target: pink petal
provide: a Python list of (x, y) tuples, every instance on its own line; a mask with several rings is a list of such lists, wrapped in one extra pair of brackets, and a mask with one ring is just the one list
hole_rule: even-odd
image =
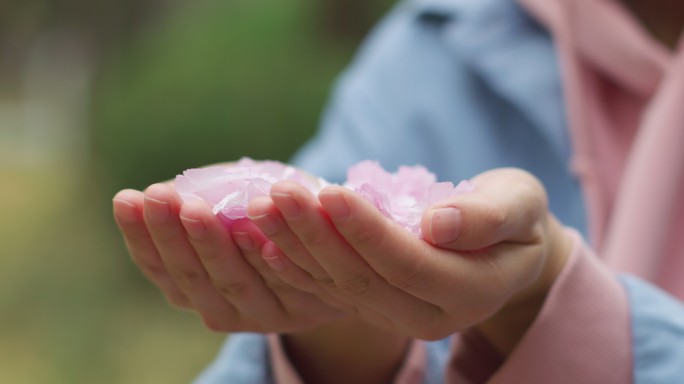
[[(246, 219), (246, 208), (250, 201), (261, 196), (268, 196), (273, 183), (282, 180), (292, 180), (301, 184), (315, 194), (330, 183), (322, 179), (314, 179), (293, 167), (276, 161), (258, 161), (248, 158), (243, 158), (230, 166), (217, 166), (187, 170), (176, 178), (175, 187), (184, 200), (201, 199), (211, 204), (214, 212), (228, 227), (236, 221)], [(383, 169), (378, 162), (368, 160), (359, 163), (349, 168), (347, 181), (344, 185), (358, 194), (373, 205), (385, 216), (391, 219), (411, 233), (420, 237), (420, 221), (425, 210), (433, 204), (457, 194), (472, 192), (474, 187), (466, 181), (462, 181), (455, 188), (451, 182), (436, 182), (436, 176), (421, 166), (401, 166), (396, 173), (390, 173)]]

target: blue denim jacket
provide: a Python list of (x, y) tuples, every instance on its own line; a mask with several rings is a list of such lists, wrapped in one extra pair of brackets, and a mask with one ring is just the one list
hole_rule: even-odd
[[(393, 170), (400, 165), (422, 164), (437, 174), (440, 180), (459, 181), (496, 167), (519, 167), (532, 172), (543, 182), (550, 196), (550, 208), (563, 223), (586, 233), (584, 206), (578, 179), (571, 171), (572, 153), (568, 136), (561, 81), (555, 49), (548, 33), (511, 0), (410, 0), (399, 3), (376, 28), (361, 48), (355, 60), (340, 78), (318, 133), (294, 158), (294, 164), (332, 181), (344, 180), (347, 166), (365, 159), (377, 159), (385, 168)], [(629, 277), (619, 277), (628, 294), (632, 319), (635, 383), (684, 383), (684, 308), (673, 299), (645, 283)], [(197, 383), (272, 383), (264, 336), (252, 334), (233, 334), (215, 362), (197, 379)], [(447, 341), (428, 343), (428, 367), (425, 383), (441, 383), (448, 352)]]

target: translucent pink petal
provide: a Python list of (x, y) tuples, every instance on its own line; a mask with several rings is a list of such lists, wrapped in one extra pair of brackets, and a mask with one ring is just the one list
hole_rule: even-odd
[(377, 161), (366, 160), (352, 166), (348, 169), (346, 185), (350, 186), (352, 188), (360, 188), (362, 184), (367, 183), (377, 186), (383, 189), (388, 189), (392, 182), (392, 176), (383, 169)]
[(391, 208), (390, 202), (386, 194), (379, 192), (374, 186), (369, 183), (364, 183), (358, 188), (354, 189), (354, 191), (377, 208), (381, 213), (387, 217), (392, 217), (390, 212)]
[(453, 195), (473, 191), (469, 183), (462, 183), (456, 188), (451, 182), (437, 183), (435, 175), (422, 166), (402, 166), (393, 174), (386, 171), (375, 161), (364, 161), (351, 167), (348, 173), (348, 180), (345, 186), (359, 193), (381, 210), (388, 217), (413, 234), (420, 237), (420, 222), (424, 211), (430, 206)]
[[(275, 161), (258, 161), (248, 158), (243, 158), (230, 166), (218, 166), (187, 170), (176, 178), (175, 187), (184, 200), (201, 199), (211, 204), (214, 212), (227, 225), (246, 218), (246, 209), (249, 202), (258, 197), (269, 195), (272, 184), (281, 180), (292, 180), (301, 184), (315, 194), (330, 183), (322, 179), (315, 179), (291, 166)], [(465, 180), (455, 187), (449, 182), (436, 183), (436, 176), (421, 166), (401, 166), (396, 173), (389, 173), (375, 161), (363, 161), (349, 168), (347, 181), (344, 186), (354, 191), (374, 206), (385, 216), (391, 219), (413, 234), (420, 237), (420, 221), (425, 210), (430, 206), (453, 195), (471, 192), (474, 188)]]
[(175, 188), (184, 200), (200, 199), (209, 203), (216, 214), (228, 225), (246, 217), (246, 207), (251, 200), (261, 196), (267, 196), (270, 192), (271, 187), (276, 181), (289, 179), (299, 182), (314, 193), (318, 193), (321, 187), (315, 180), (292, 167), (275, 161), (255, 161), (249, 158), (243, 158), (229, 166), (215, 166), (204, 168), (186, 170), (183, 174), (176, 177)]

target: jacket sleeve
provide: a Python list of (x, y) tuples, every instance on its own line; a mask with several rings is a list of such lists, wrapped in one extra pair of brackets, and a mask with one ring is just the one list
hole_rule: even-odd
[[(512, 354), (490, 373), (487, 382), (494, 384), (503, 383), (627, 383), (647, 384), (684, 382), (684, 306), (675, 299), (647, 283), (630, 276), (617, 276), (600, 262), (576, 232), (570, 231), (575, 244), (569, 261), (553, 286), (539, 315)], [(454, 336), (451, 360), (448, 365), (446, 383), (471, 383), (466, 380), (468, 368), (458, 364), (457, 357), (464, 341)]]
[(273, 382), (270, 367), (268, 363), (268, 353), (265, 335), (250, 333), (236, 333), (228, 337), (217, 357), (195, 380), (193, 384), (220, 384), (224, 383), (239, 384), (269, 384)]
[(520, 342), (490, 379), (492, 384), (517, 382), (524, 383), (585, 383), (622, 384), (632, 382), (633, 360), (630, 316), (628, 298), (625, 290), (616, 277), (598, 259), (575, 231), (569, 230), (574, 242), (569, 260), (552, 287), (538, 316)]
[[(395, 377), (394, 383), (399, 384), (407, 384), (422, 383), (425, 381), (426, 355), (426, 343), (418, 340), (414, 340), (407, 351), (402, 365)], [(268, 336), (268, 340), (270, 355), (270, 363), (273, 370), (275, 384), (304, 384), (304, 383), (287, 357), (280, 338), (277, 334), (272, 334)], [(446, 349), (442, 352), (446, 354)]]
[(626, 289), (629, 300), (632, 325), (633, 354), (634, 366), (634, 382), (638, 384), (657, 384), (684, 383), (684, 304), (663, 291), (644, 281), (627, 275), (619, 277)]

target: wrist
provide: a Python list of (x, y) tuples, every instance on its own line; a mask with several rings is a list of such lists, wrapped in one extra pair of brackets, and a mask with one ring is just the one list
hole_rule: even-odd
[(401, 365), (411, 342), (407, 337), (381, 330), (357, 319), (344, 319), (317, 327), (306, 331), (281, 335), (281, 341), (286, 355), (304, 382), (321, 383), (340, 383), (359, 382), (390, 383)]
[(572, 241), (562, 226), (555, 217), (549, 214), (547, 226), (548, 230), (545, 235), (548, 240), (546, 248), (546, 260), (538, 276), (530, 285), (511, 297), (502, 308), (489, 318), (475, 327), (478, 331), (484, 335), (496, 350), (504, 356), (510, 354), (532, 324), (541, 310), (549, 291), (565, 266), (572, 247)]

